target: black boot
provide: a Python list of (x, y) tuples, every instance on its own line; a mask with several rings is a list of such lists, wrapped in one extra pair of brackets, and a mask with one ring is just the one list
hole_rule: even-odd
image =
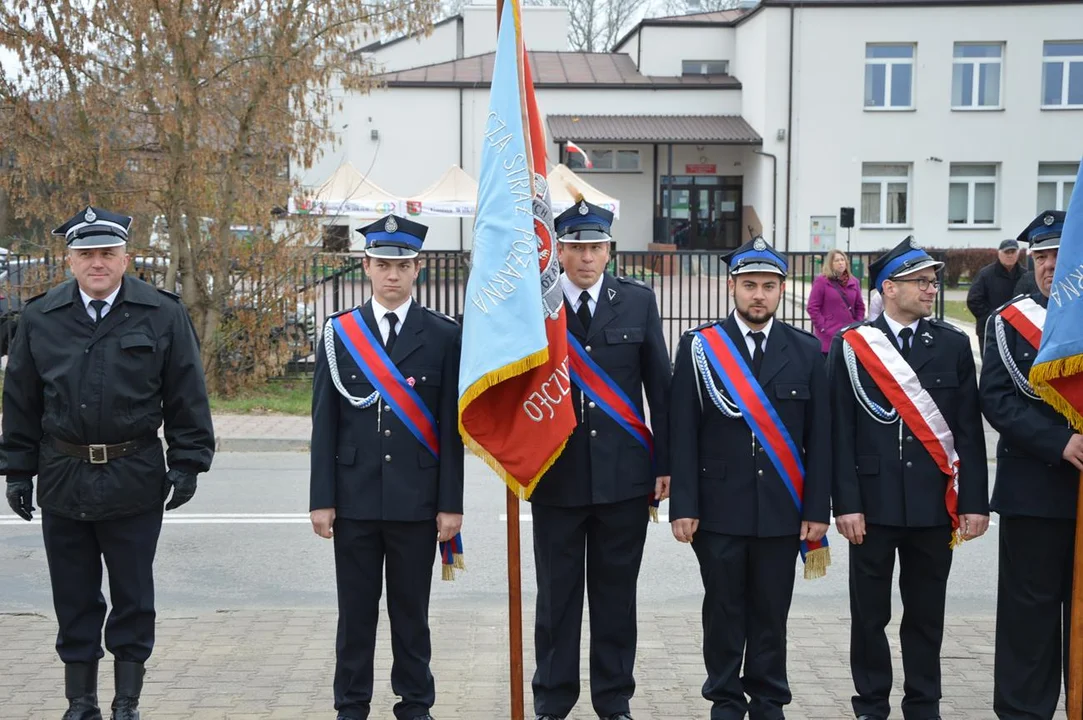
[(115, 696), (112, 706), (112, 713), (111, 720), (139, 720), (138, 705), (145, 671), (143, 663), (115, 661), (114, 665), (115, 675)]
[(87, 663), (69, 663), (65, 665), (65, 695), (69, 702), (69, 707), (61, 720), (102, 720), (102, 715), (98, 706), (97, 691), (98, 661)]

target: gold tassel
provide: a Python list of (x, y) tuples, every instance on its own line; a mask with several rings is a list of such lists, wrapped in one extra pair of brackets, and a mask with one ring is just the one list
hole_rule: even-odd
[(965, 541), (963, 537), (961, 529), (958, 528), (953, 531), (949, 544), (949, 548), (953, 550), (959, 547)]
[(651, 505), (649, 507), (649, 512), (650, 520), (654, 523), (659, 523), (659, 516), (658, 507)]
[(454, 572), (454, 566), (450, 565), (442, 564), (442, 581), (455, 581)]
[(466, 570), (464, 558), (463, 554), (458, 553), (453, 555), (453, 567), (456, 569), (465, 571)]
[(1078, 432), (1083, 432), (1083, 414), (1069, 402), (1055, 389), (1050, 385), (1051, 381), (1069, 378), (1083, 373), (1083, 355), (1075, 355), (1065, 358), (1047, 362), (1032, 366), (1029, 375), (1029, 379), (1035, 390), (1044, 401), (1068, 419), (1070, 425)]
[(809, 580), (821, 578), (827, 575), (827, 569), (831, 564), (830, 551), (829, 547), (822, 547), (810, 551), (806, 554), (804, 568), (804, 579)]

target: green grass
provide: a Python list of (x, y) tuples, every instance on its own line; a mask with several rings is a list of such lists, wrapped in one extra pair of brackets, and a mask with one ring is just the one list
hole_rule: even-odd
[(311, 411), (311, 399), (312, 381), (308, 376), (283, 380), (270, 381), (265, 385), (240, 392), (229, 398), (211, 396), (210, 401), (212, 413), (225, 414), (257, 414), (308, 415)]
[(966, 320), (972, 323), (976, 321), (974, 317), (967, 307), (966, 302), (962, 300), (945, 300), (945, 316), (961, 320)]

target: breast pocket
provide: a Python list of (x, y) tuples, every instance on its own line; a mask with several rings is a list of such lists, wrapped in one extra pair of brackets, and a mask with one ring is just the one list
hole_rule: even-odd
[(790, 384), (780, 383), (775, 385), (775, 391), (776, 399), (783, 400), (806, 401), (810, 399), (810, 387), (806, 384)]
[(640, 346), (644, 340), (645, 334), (643, 328), (607, 328), (604, 333), (607, 346), (611, 348), (608, 354), (614, 366), (633, 366), (638, 364)]
[(117, 368), (118, 378), (122, 378), (127, 386), (140, 388), (157, 387), (159, 357), (156, 340), (143, 332), (125, 334), (119, 338), (119, 350), (117, 360)]
[(922, 387), (930, 391), (940, 390), (957, 389), (959, 385), (957, 372), (949, 371), (943, 372), (930, 372), (920, 373), (919, 377)]

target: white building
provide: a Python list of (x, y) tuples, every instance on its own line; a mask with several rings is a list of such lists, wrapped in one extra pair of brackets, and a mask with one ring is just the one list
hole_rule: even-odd
[[(853, 250), (883, 249), (912, 233), (927, 247), (994, 246), (1002, 238), (1016, 235), (1040, 210), (1065, 207), (1083, 152), (1083, 0), (763, 0), (738, 10), (643, 20), (608, 53), (566, 52), (567, 9), (525, 7), (523, 24), (542, 112), (547, 115), (550, 159), (581, 166), (579, 154), (566, 154), (568, 140), (588, 151), (595, 166), (584, 177), (596, 187), (622, 201), (614, 231), (620, 250), (644, 250), (652, 243), (673, 243), (682, 248), (731, 248), (760, 231), (779, 248), (799, 251), (846, 244), (846, 230), (837, 227), (841, 207), (856, 208)], [(343, 98), (342, 140), (302, 180), (316, 185), (346, 160), (388, 191), (407, 197), (433, 182), (453, 163), (477, 177), (495, 41), (495, 7), (468, 6), (460, 15), (438, 24), (429, 37), (410, 37), (362, 48), (387, 71), (383, 90)], [(469, 248), (471, 220), (432, 220), (427, 249)]]

